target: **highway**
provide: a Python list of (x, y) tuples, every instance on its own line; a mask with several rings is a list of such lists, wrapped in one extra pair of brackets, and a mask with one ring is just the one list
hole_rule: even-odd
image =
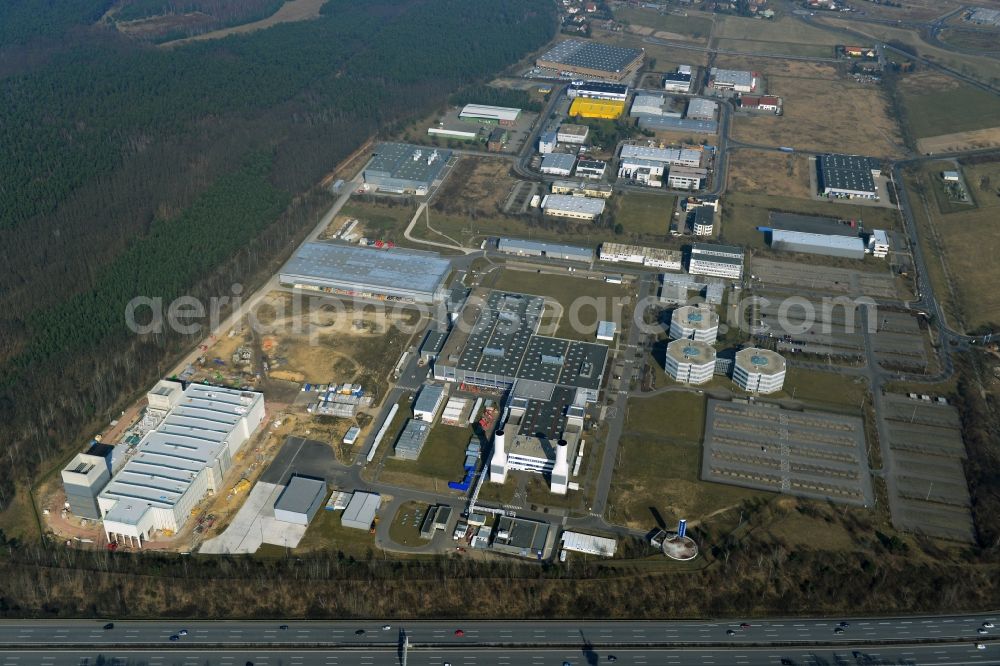
[[(405, 666), (560, 666), (568, 662), (573, 666), (592, 666), (609, 663), (608, 657), (613, 655), (618, 666), (853, 666), (883, 664), (947, 664), (951, 666), (979, 666), (997, 662), (992, 647), (979, 651), (970, 642), (956, 645), (907, 645), (878, 648), (859, 646), (807, 649), (741, 648), (687, 649), (668, 648), (608, 650), (596, 647), (568, 649), (408, 649)], [(146, 664), (150, 666), (329, 666), (402, 666), (402, 648), (382, 648), (367, 650), (304, 649), (300, 650), (250, 649), (197, 650), (180, 647), (176, 649), (146, 650), (57, 650), (12, 652), (0, 656), (0, 666), (95, 666), (103, 660), (104, 665)]]
[[(1000, 624), (1000, 613), (968, 616), (851, 619), (843, 634), (834, 633), (841, 618), (750, 621), (750, 628), (740, 629), (740, 619), (725, 621), (461, 621), (407, 621), (401, 624), (391, 620), (320, 621), (114, 621), (114, 629), (103, 630), (104, 620), (31, 621), (5, 621), (0, 624), (0, 647), (9, 648), (76, 646), (103, 647), (173, 645), (169, 637), (185, 629), (190, 633), (176, 642), (178, 646), (388, 647), (398, 645), (400, 628), (416, 646), (475, 647), (498, 646), (575, 647), (587, 644), (630, 647), (650, 646), (803, 645), (883, 645), (896, 642), (903, 644), (926, 641), (942, 642), (988, 642), (1000, 653), (1000, 629), (992, 629), (986, 636), (976, 633), (985, 621)], [(465, 635), (454, 635), (459, 628)]]

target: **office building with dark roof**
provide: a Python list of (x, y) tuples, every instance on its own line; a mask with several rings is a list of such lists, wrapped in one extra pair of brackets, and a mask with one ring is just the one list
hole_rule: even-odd
[(559, 43), (537, 59), (536, 66), (543, 68), (554, 69), (574, 75), (619, 81), (623, 80), (632, 75), (643, 63), (644, 49), (620, 47), (587, 40), (570, 39)]

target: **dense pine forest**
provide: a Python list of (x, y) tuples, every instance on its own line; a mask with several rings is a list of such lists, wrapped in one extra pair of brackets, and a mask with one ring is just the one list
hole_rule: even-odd
[(367, 139), (442, 104), (456, 88), (482, 82), (551, 39), (555, 23), (550, 4), (533, 0), (372, 0), (364, 3), (330, 0), (317, 20), (283, 24), (256, 33), (165, 50), (132, 41), (105, 26), (93, 25), (110, 3), (93, 0), (70, 3), (15, 0), (0, 5), (0, 310), (0, 439), (5, 445), (5, 463), (0, 470), (0, 509), (54, 457), (81, 446), (81, 429), (110, 416), (117, 405), (163, 372), (163, 360), (186, 343), (172, 338), (138, 339), (125, 329), (124, 306), (135, 295), (163, 296), (227, 294), (231, 284), (246, 281), (273, 263), (328, 202), (310, 187)]

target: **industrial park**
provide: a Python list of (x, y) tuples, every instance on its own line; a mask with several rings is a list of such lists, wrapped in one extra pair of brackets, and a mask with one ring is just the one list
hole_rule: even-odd
[[(947, 58), (974, 57), (943, 46), (956, 30), (978, 38), (1000, 25), (995, 10), (971, 6), (903, 8), (876, 2), (666, 0), (652, 3), (558, 0), (556, 36), (488, 80), (470, 82), (434, 109), (372, 122), (372, 136), (316, 186), (307, 225), (273, 242), (274, 260), (245, 293), (241, 283), (218, 319), (185, 338), (185, 347), (156, 365), (157, 381), (124, 396), (120, 415), (79, 438), (51, 473), (34, 482), (31, 498), (42, 532), (59, 551), (209, 559), (233, 577), (242, 558), (292, 568), (313, 555), (334, 554), (338, 569), (302, 580), (352, 580), (366, 561), (433, 567), (452, 596), (414, 627), (323, 599), (316, 617), (338, 617), (332, 638), (305, 624), (272, 624), (273, 610), (249, 609), (245, 617), (271, 632), (261, 644), (370, 649), (382, 663), (475, 664), (462, 645), (538, 647), (534, 664), (736, 664), (881, 663), (878, 650), (901, 663), (994, 663), (993, 620), (964, 614), (932, 635), (875, 626), (875, 605), (861, 605), (858, 620), (767, 621), (759, 597), (797, 594), (787, 616), (832, 613), (818, 591), (848, 587), (854, 565), (880, 582), (899, 573), (898, 559), (949, 562), (948, 575), (982, 546), (983, 469), (975, 452), (994, 431), (970, 425), (970, 413), (1000, 396), (1000, 359), (989, 314), (974, 315), (974, 297), (994, 303), (987, 278), (971, 286), (961, 272), (993, 264), (993, 247), (957, 249), (954, 237), (985, 236), (1000, 193), (995, 144), (940, 129), (914, 137), (898, 117), (924, 73), (991, 95), (1000, 91)], [(662, 635), (655, 619), (636, 629), (590, 627), (591, 636), (562, 625), (494, 626), (476, 597), (478, 585), (502, 588), (510, 576), (532, 596), (534, 580), (662, 586), (660, 577), (706, 577), (734, 600), (706, 611), (666, 585), (663, 593), (683, 614), (746, 614), (748, 621), (702, 621)], [(574, 603), (585, 617), (618, 616), (590, 590), (558, 600), (534, 599), (529, 616), (556, 618)], [(453, 585), (477, 565), (501, 572), (456, 594)], [(784, 576), (781, 567), (809, 565), (817, 583)], [(420, 618), (409, 596), (395, 618)], [(206, 646), (215, 629), (192, 622)], [(756, 565), (740, 551), (753, 538)], [(948, 609), (982, 607), (980, 597)], [(415, 93), (386, 86), (385, 97)], [(919, 48), (901, 35), (922, 34)]]

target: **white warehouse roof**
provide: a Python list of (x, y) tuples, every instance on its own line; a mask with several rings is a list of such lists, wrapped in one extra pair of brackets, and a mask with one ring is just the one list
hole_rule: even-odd
[(350, 502), (342, 515), (341, 520), (343, 526), (365, 530), (369, 528), (374, 519), (381, 502), (380, 494), (361, 492), (354, 493)]
[(857, 236), (852, 237), (785, 230), (774, 229), (772, 233), (772, 243), (788, 243), (820, 249), (836, 249), (854, 251), (863, 254), (865, 246), (863, 240)]
[(689, 163), (700, 164), (702, 155), (700, 151), (692, 149), (684, 149), (662, 148), (632, 145), (624, 145), (621, 150), (620, 159), (642, 159), (672, 164), (683, 163)]
[(467, 104), (460, 113), (460, 117), (481, 118), (494, 119), (498, 121), (509, 122), (515, 122), (520, 113), (520, 109), (516, 108), (494, 106), (474, 104)]
[(549, 209), (567, 211), (597, 215), (603, 213), (605, 206), (605, 200), (597, 198), (582, 197), (567, 195), (551, 194), (546, 196), (542, 203), (542, 209)]
[(614, 539), (596, 536), (570, 531), (564, 531), (561, 537), (563, 548), (567, 550), (589, 554), (611, 557), (615, 554), (617, 543)]

